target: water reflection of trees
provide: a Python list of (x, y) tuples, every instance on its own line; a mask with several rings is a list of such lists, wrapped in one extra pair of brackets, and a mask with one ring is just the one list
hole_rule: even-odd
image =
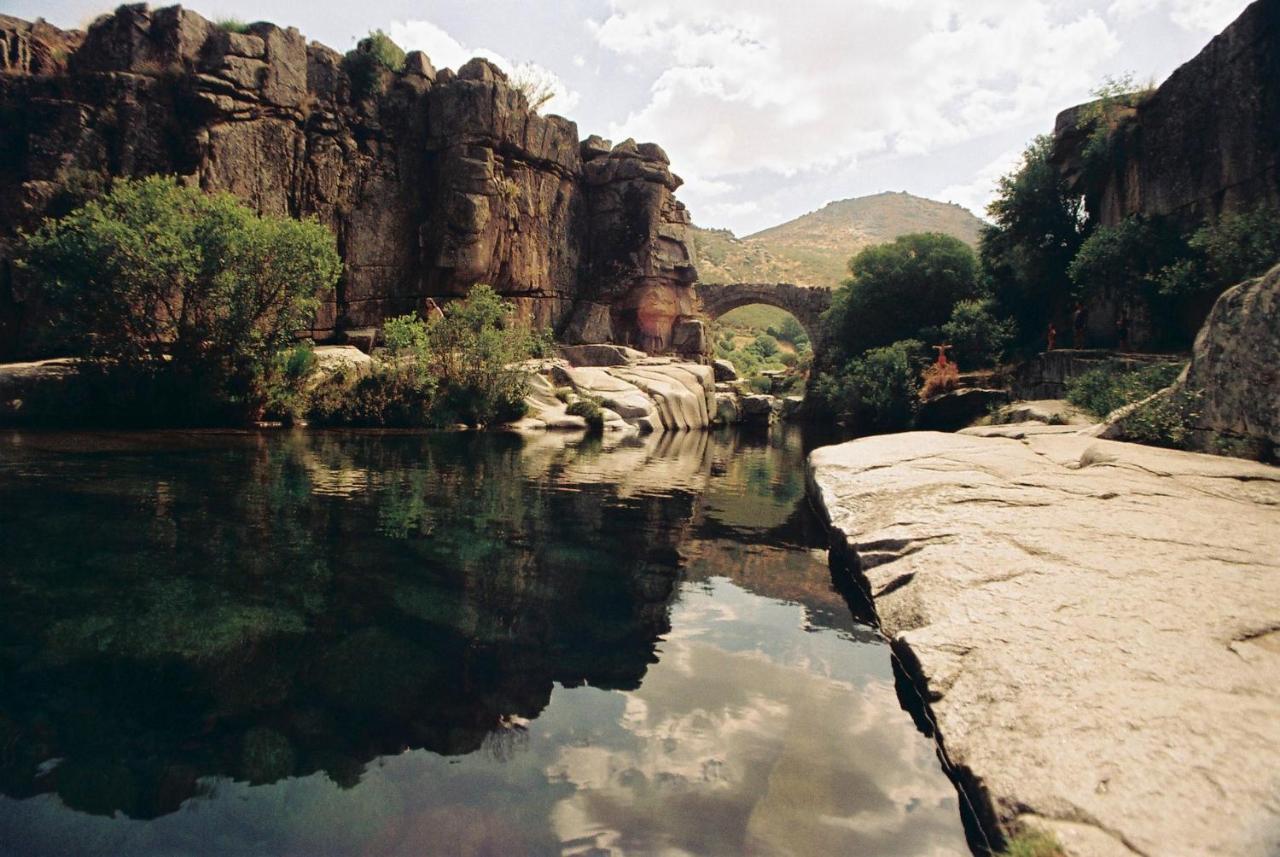
[[(692, 490), (638, 490), (627, 495), (601, 474), (615, 466), (613, 455), (566, 451), (535, 467), (523, 442), (502, 436), (324, 435), (290, 436), (156, 436), (24, 455), (22, 483), (0, 475), (0, 539), (11, 557), (0, 576), (0, 791), (15, 798), (53, 791), (76, 810), (150, 817), (175, 810), (211, 774), (259, 783), (319, 771), (349, 787), (373, 757), (417, 746), (445, 754), (518, 750), (522, 719), (535, 717), (548, 702), (553, 683), (636, 688), (668, 623), (668, 607), (696, 503)], [(684, 449), (648, 457), (692, 484), (703, 467)]]

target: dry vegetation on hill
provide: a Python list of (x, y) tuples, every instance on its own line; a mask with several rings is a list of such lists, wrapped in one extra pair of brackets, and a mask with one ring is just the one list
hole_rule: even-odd
[(888, 242), (901, 235), (918, 232), (940, 232), (960, 239), (976, 248), (982, 221), (962, 206), (917, 197), (904, 193), (884, 193), (833, 202), (819, 210), (740, 239), (727, 230), (695, 229), (696, 263), (702, 282), (780, 282), (835, 287), (847, 276), (847, 260), (867, 246)]

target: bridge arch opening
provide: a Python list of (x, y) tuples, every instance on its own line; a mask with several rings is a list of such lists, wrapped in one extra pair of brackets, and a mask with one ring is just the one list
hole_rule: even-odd
[(813, 359), (813, 340), (808, 330), (796, 315), (785, 309), (768, 303), (745, 303), (727, 310), (711, 320), (708, 332), (713, 357), (731, 362), (740, 377), (747, 380), (757, 392), (800, 393)]
[(782, 283), (748, 283), (714, 284), (698, 283), (695, 288), (703, 315), (713, 322), (736, 310), (754, 305), (774, 307), (791, 315), (803, 329), (812, 349), (819, 349), (822, 330), (821, 316), (831, 303), (831, 290), (822, 288), (814, 288)]

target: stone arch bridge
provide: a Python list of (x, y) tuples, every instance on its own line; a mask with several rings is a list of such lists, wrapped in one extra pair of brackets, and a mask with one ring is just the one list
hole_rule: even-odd
[(808, 287), (785, 283), (742, 283), (720, 284), (698, 282), (694, 287), (703, 312), (711, 321), (734, 309), (751, 304), (763, 304), (780, 308), (792, 314), (807, 332), (815, 352), (818, 348), (822, 330), (821, 315), (831, 305), (832, 295), (831, 289), (820, 287)]

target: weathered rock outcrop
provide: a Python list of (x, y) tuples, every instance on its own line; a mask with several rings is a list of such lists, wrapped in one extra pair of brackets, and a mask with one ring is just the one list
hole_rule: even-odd
[(830, 523), (834, 547), (855, 558), (887, 636), (927, 697), (946, 761), (991, 831), (1021, 823), (1053, 830), (1071, 855), (1273, 855), (1280, 831), (1280, 570), (1280, 470), (1260, 464), (1092, 439), (1065, 425), (978, 429), (993, 438), (923, 432), (874, 437), (817, 450), (808, 459), (811, 497)]
[(1280, 265), (1261, 277), (1234, 287), (1220, 296), (1197, 338), (1189, 370), (1178, 386), (1198, 393), (1198, 428), (1205, 434), (1198, 441), (1211, 448), (1216, 440), (1243, 442), (1261, 457), (1274, 458), (1280, 446)]
[(525, 316), (580, 341), (617, 341), (665, 351), (678, 321), (694, 314), (693, 269), (686, 241), (689, 215), (672, 193), (681, 184), (659, 146), (626, 141), (613, 147), (596, 136), (580, 143), (574, 122), (535, 113), (499, 68), (481, 59), (438, 73), (426, 56), (414, 51), (396, 74), (371, 63), (358, 66), (293, 30), (259, 22), (233, 34), (178, 6), (152, 11), (138, 4), (101, 17), (82, 35), (0, 16), (0, 218), (0, 359), (29, 351), (30, 328), (39, 321), (39, 309), (10, 262), (16, 230), (33, 227), (45, 215), (62, 213), (110, 177), (170, 173), (210, 191), (229, 190), (265, 213), (316, 217), (336, 233), (346, 269), (335, 298), (316, 316), (313, 333), (321, 340), (377, 324), (388, 315), (423, 310), (427, 298), (448, 299), (483, 281), (515, 301)]
[(1131, 214), (1172, 216), (1192, 222), (1224, 212), (1238, 211), (1263, 202), (1280, 203), (1280, 29), (1280, 1), (1256, 0), (1228, 27), (1191, 60), (1175, 71), (1152, 95), (1123, 117), (1114, 134), (1101, 172), (1084, 171), (1082, 154), (1093, 127), (1082, 119), (1081, 106), (1060, 113), (1055, 130), (1055, 160), (1087, 204), (1091, 216), (1104, 225), (1113, 225)]

